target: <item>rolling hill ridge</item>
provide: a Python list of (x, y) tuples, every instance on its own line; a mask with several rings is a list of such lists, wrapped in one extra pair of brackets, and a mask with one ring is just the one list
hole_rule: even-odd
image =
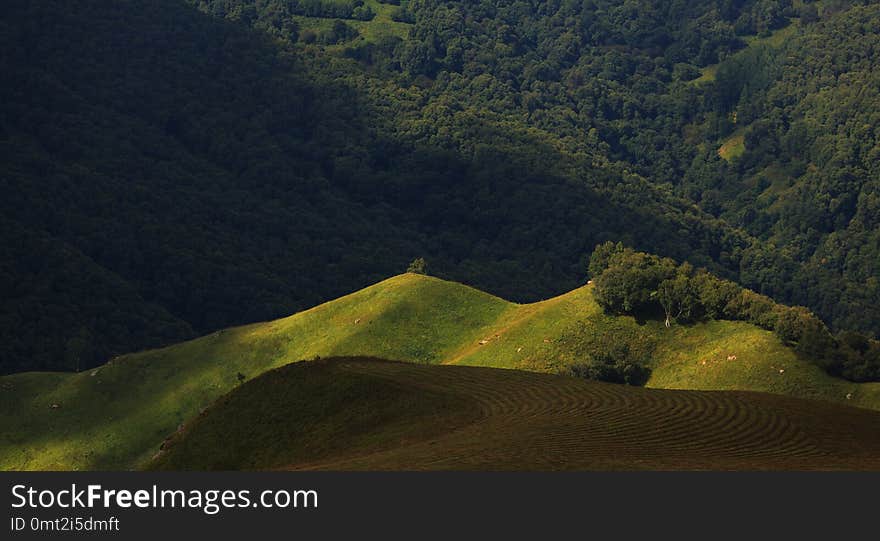
[(269, 372), (233, 391), (172, 437), (148, 466), (155, 469), (442, 470), (774, 469), (880, 469), (880, 412), (760, 393), (656, 390), (520, 371), (458, 366), (421, 365), (361, 358), (337, 358), (289, 365)]
[(880, 383), (857, 384), (833, 378), (783, 345), (772, 333), (743, 322), (715, 321), (666, 329), (662, 322), (604, 315), (592, 297), (591, 284), (564, 295), (533, 304), (515, 304), (457, 283), (415, 274), (403, 274), (287, 318), (223, 330), (178, 345), (121, 356), (99, 368), (79, 373), (21, 373), (0, 378), (0, 469), (106, 469), (139, 467), (147, 464), (167, 437), (231, 390), (269, 370), (300, 360), (344, 356), (370, 356), (422, 364), (468, 365), (556, 373), (581, 360), (597, 345), (612, 339), (650, 353), (652, 373), (647, 386), (671, 389), (757, 391), (880, 409)]

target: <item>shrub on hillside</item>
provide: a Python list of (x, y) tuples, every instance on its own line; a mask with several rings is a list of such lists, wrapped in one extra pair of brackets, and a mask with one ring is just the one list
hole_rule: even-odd
[(427, 275), (427, 264), (425, 259), (420, 257), (421, 258), (417, 258), (410, 263), (407, 269), (407, 272), (416, 274)]
[(838, 336), (839, 347), (834, 358), (827, 363), (826, 370), (830, 373), (856, 382), (880, 381), (880, 341), (869, 339), (856, 333), (844, 332)]
[(638, 363), (614, 360), (609, 356), (590, 363), (576, 363), (569, 368), (571, 376), (592, 380), (636, 386), (644, 386), (650, 377), (651, 371), (647, 366)]
[(770, 298), (747, 289), (740, 288), (738, 294), (732, 297), (723, 311), (724, 319), (747, 321), (769, 330), (773, 329), (777, 315), (774, 311), (775, 304)]
[(613, 383), (621, 383), (637, 386), (646, 385), (651, 373), (648, 364), (656, 346), (655, 341), (645, 334), (634, 334), (630, 331), (614, 326), (610, 328), (583, 323), (581, 327), (574, 328), (562, 338), (563, 342), (569, 345), (573, 354), (577, 357), (585, 360), (574, 364), (568, 368), (568, 374), (576, 377)]

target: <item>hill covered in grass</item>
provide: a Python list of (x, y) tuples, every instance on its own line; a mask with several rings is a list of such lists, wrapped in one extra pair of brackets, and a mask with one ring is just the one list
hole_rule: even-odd
[(858, 384), (831, 377), (781, 343), (773, 333), (744, 322), (714, 321), (667, 329), (661, 320), (638, 321), (632, 317), (605, 315), (593, 298), (592, 284), (563, 295), (532, 304), (515, 304), (460, 284), (416, 274), (403, 274), (287, 318), (223, 330), (178, 345), (121, 356), (96, 369), (79, 373), (23, 373), (0, 378), (0, 467), (4, 469), (50, 469), (129, 468), (147, 463), (167, 436), (231, 389), (269, 370), (300, 360), (336, 356), (371, 356), (423, 364), (456, 364), (555, 373), (595, 355), (613, 343), (648, 359), (652, 373), (647, 386), (676, 389), (761, 391), (880, 409), (880, 384)]
[(150, 463), (149, 468), (183, 470), (248, 469), (400, 470), (459, 469), (497, 470), (714, 469), (880, 469), (880, 412), (759, 393), (655, 390), (519, 371), (453, 366), (420, 365), (359, 358), (342, 358), (292, 364), (269, 372), (226, 395), (166, 442), (163, 450)]

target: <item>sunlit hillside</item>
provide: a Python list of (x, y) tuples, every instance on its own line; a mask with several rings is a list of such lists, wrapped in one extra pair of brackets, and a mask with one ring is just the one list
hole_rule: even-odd
[(0, 469), (51, 469), (130, 468), (152, 458), (165, 438), (223, 394), (266, 371), (295, 361), (335, 356), (368, 356), (427, 364), (455, 364), (519, 369), (555, 373), (588, 359), (590, 352), (617, 342), (649, 352), (653, 371), (648, 387), (683, 389), (719, 389), (761, 391), (837, 402), (880, 410), (880, 383), (858, 384), (833, 378), (780, 343), (772, 333), (742, 322), (716, 321), (666, 329), (661, 322), (606, 316), (595, 303), (589, 285), (546, 301), (520, 306), (460, 284), (415, 274), (404, 274), (287, 318), (224, 330), (174, 346), (121, 356), (98, 368), (78, 373), (24, 373), (0, 378)]

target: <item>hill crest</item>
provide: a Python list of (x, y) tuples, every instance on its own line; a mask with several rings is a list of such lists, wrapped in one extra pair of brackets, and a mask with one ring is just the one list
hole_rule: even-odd
[[(121, 356), (99, 368), (77, 374), (25, 373), (2, 377), (0, 396), (0, 468), (5, 469), (66, 469), (129, 468), (147, 461), (166, 437), (241, 382), (294, 361), (335, 356), (371, 356), (427, 364), (446, 363), (558, 373), (610, 339), (653, 351), (651, 387), (711, 390), (750, 390), (840, 402), (880, 410), (880, 384), (857, 384), (832, 378), (810, 363), (800, 360), (771, 333), (742, 322), (714, 321), (665, 329), (659, 321), (638, 322), (632, 317), (608, 317), (597, 307), (589, 285), (535, 304), (515, 304), (458, 283), (412, 274), (393, 277), (335, 300), (282, 319), (223, 330), (173, 346)], [(725, 360), (734, 353), (738, 360)]]

